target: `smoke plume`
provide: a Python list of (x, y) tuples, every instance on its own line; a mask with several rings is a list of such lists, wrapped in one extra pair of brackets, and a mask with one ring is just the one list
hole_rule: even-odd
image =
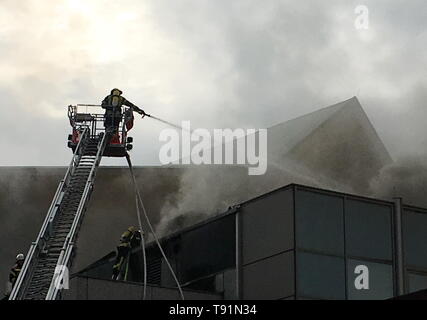
[(427, 198), (426, 194), (427, 180), (427, 155), (421, 156), (403, 157), (393, 163), (382, 168), (378, 176), (371, 180), (370, 186), (373, 197), (386, 199), (388, 200), (394, 197), (402, 197), (405, 204), (408, 204), (421, 207), (427, 207)]

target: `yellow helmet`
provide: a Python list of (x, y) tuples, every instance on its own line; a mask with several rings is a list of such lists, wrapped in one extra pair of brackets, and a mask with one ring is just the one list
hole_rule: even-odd
[(111, 94), (114, 95), (121, 95), (123, 92), (119, 89), (115, 88), (111, 90)]
[(138, 229), (136, 227), (132, 226), (128, 228), (128, 231), (132, 233), (137, 231)]

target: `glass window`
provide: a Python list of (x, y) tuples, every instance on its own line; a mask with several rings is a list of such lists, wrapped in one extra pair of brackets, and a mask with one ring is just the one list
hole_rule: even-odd
[(297, 293), (298, 297), (328, 299), (345, 299), (345, 263), (343, 258), (325, 256), (299, 252), (297, 255)]
[(297, 247), (306, 249), (317, 250), (323, 252), (332, 254), (343, 255), (344, 251), (343, 218), (343, 202), (342, 198), (313, 192), (304, 191), (296, 189), (296, 201), (295, 205), (296, 223), (296, 231)]
[(244, 266), (242, 274), (243, 290), (243, 299), (246, 300), (260, 299), (265, 300), (276, 300), (293, 295), (295, 291), (294, 255), (293, 251), (284, 253)]
[(386, 260), (392, 260), (392, 253), (391, 216), (392, 212), (390, 206), (383, 205), (353, 200), (346, 200), (345, 207), (346, 252), (347, 256), (372, 258)]
[(409, 283), (408, 282), (409, 289), (409, 293), (415, 292), (421, 290), (427, 289), (427, 274), (426, 274), (410, 272), (408, 273)]
[[(353, 300), (378, 300), (387, 299), (393, 297), (393, 285), (392, 266), (390, 265), (350, 259), (347, 263), (347, 280), (348, 299)], [(361, 282), (367, 285), (367, 288), (357, 288), (355, 284), (360, 285)], [(355, 269), (359, 266), (367, 267), (362, 271)], [(363, 274), (367, 275), (364, 281), (360, 280)]]
[(236, 269), (230, 269), (222, 273), (217, 274), (192, 282), (185, 287), (190, 289), (203, 291), (214, 292), (223, 295), (225, 300), (237, 299), (236, 286)]
[(422, 267), (427, 268), (427, 214), (418, 213), (405, 210), (403, 216), (403, 235), (404, 249), (405, 259), (406, 265), (414, 267)]
[(242, 215), (242, 229), (243, 263), (248, 264), (253, 262), (290, 249), (294, 248), (294, 227), (293, 196), (292, 189), (286, 189), (275, 192), (251, 202), (244, 204), (241, 209)]
[(184, 233), (181, 236), (181, 241), (176, 243), (176, 246), (172, 246), (172, 256), (177, 256), (178, 268), (182, 282), (186, 282), (212, 274), (220, 272), (224, 270), (235, 266), (235, 215), (229, 215), (225, 217)]

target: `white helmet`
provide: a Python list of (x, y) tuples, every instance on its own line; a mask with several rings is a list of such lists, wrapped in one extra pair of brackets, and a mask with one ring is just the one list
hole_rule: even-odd
[(21, 253), (17, 255), (16, 258), (17, 261), (21, 261), (24, 260), (24, 255)]

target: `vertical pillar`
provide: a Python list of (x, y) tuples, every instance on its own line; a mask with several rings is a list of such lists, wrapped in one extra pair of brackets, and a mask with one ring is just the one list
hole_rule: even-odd
[(236, 257), (236, 298), (239, 300), (243, 299), (243, 289), (242, 274), (243, 270), (242, 251), (242, 219), (240, 210), (236, 210), (235, 215), (236, 220), (235, 221), (235, 240), (236, 249), (235, 247)]
[(396, 293), (398, 296), (403, 295), (406, 293), (405, 285), (404, 258), (403, 253), (403, 241), (402, 218), (402, 198), (395, 197), (394, 200), (394, 224), (394, 247), (395, 275)]

